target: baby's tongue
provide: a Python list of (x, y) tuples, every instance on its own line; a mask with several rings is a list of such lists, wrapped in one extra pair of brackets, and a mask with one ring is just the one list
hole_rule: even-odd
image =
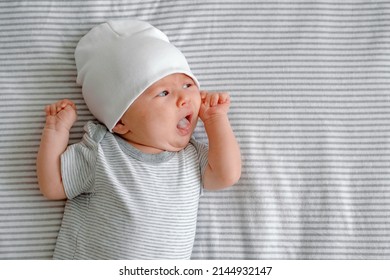
[(182, 129), (183, 129), (187, 128), (190, 123), (189, 122), (186, 118), (184, 118), (180, 120), (177, 125), (177, 128)]

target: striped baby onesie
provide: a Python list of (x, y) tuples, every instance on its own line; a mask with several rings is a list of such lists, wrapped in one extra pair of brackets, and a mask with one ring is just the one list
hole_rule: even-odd
[(159, 154), (145, 154), (136, 149), (118, 136), (107, 131), (106, 127), (89, 121), (84, 128), (86, 132), (81, 142), (68, 147), (61, 158), (61, 169), (64, 188), (68, 199), (54, 254), (54, 259), (188, 259), (191, 255), (195, 233), (199, 197), (202, 189), (202, 174), (207, 161), (207, 146), (192, 139), (187, 147), (178, 152), (163, 152)]

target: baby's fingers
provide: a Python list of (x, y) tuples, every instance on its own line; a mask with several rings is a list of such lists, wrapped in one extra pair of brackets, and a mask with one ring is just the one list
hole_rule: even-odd
[(219, 104), (222, 104), (230, 102), (230, 95), (227, 93), (220, 93), (219, 98)]
[(60, 106), (57, 106), (57, 112), (65, 108), (69, 105), (74, 109), (76, 110), (76, 106), (75, 105), (71, 100), (67, 99), (64, 99), (62, 100), (57, 103)]
[(228, 93), (214, 93), (210, 95), (209, 103), (211, 107), (214, 107), (218, 105), (219, 104), (224, 104), (229, 102), (230, 101), (230, 97)]
[(46, 116), (55, 116), (57, 113), (57, 105), (55, 104), (49, 104), (51, 105), (46, 105), (45, 108)]
[(59, 101), (55, 104), (56, 106), (56, 112), (57, 114), (61, 111), (66, 109), (69, 105), (73, 110), (77, 111), (76, 110), (76, 105), (71, 101), (67, 99), (62, 99), (64, 100)]
[(210, 95), (210, 98), (209, 103), (211, 107), (217, 106), (219, 102), (219, 95), (216, 93), (214, 93)]
[(75, 104), (71, 101), (67, 99), (65, 99), (46, 106), (45, 107), (46, 116), (54, 116), (61, 111), (65, 109), (68, 105), (72, 107), (75, 111), (76, 109), (76, 108)]
[(201, 99), (202, 101), (205, 100), (208, 94), (208, 92), (206, 91), (200, 91)]

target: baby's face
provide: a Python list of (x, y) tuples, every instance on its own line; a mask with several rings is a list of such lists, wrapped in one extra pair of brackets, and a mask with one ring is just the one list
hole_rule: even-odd
[(164, 151), (178, 151), (182, 149), (187, 145), (196, 126), (201, 102), (200, 92), (197, 86), (189, 76), (177, 73), (165, 77), (155, 83), (144, 91), (129, 108), (122, 117), (120, 122), (126, 127), (125, 133), (120, 133), (122, 137), (137, 148), (146, 153), (158, 153)]

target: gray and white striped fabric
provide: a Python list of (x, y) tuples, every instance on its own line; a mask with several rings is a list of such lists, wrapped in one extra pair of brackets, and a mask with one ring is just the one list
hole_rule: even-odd
[[(64, 202), (47, 201), (40, 195), (35, 174), (35, 159), (44, 122), (43, 105), (64, 98), (74, 99), (79, 109), (79, 118), (71, 136), (71, 144), (81, 139), (83, 124), (93, 118), (85, 106), (80, 89), (75, 83), (76, 71), (73, 52), (78, 40), (92, 27), (107, 20), (132, 17), (148, 21), (166, 33), (171, 40), (186, 56), (203, 89), (229, 91), (233, 102), (229, 116), (242, 150), (243, 164), (242, 178), (233, 188), (219, 192), (205, 192), (201, 199), (195, 244), (192, 257), (196, 259), (390, 259), (390, 1), (359, 1), (295, 1), (164, 1), (160, 0), (126, 1), (5, 1), (0, 3), (0, 259), (51, 259), (62, 216)], [(200, 124), (195, 136), (206, 141), (204, 130)]]

